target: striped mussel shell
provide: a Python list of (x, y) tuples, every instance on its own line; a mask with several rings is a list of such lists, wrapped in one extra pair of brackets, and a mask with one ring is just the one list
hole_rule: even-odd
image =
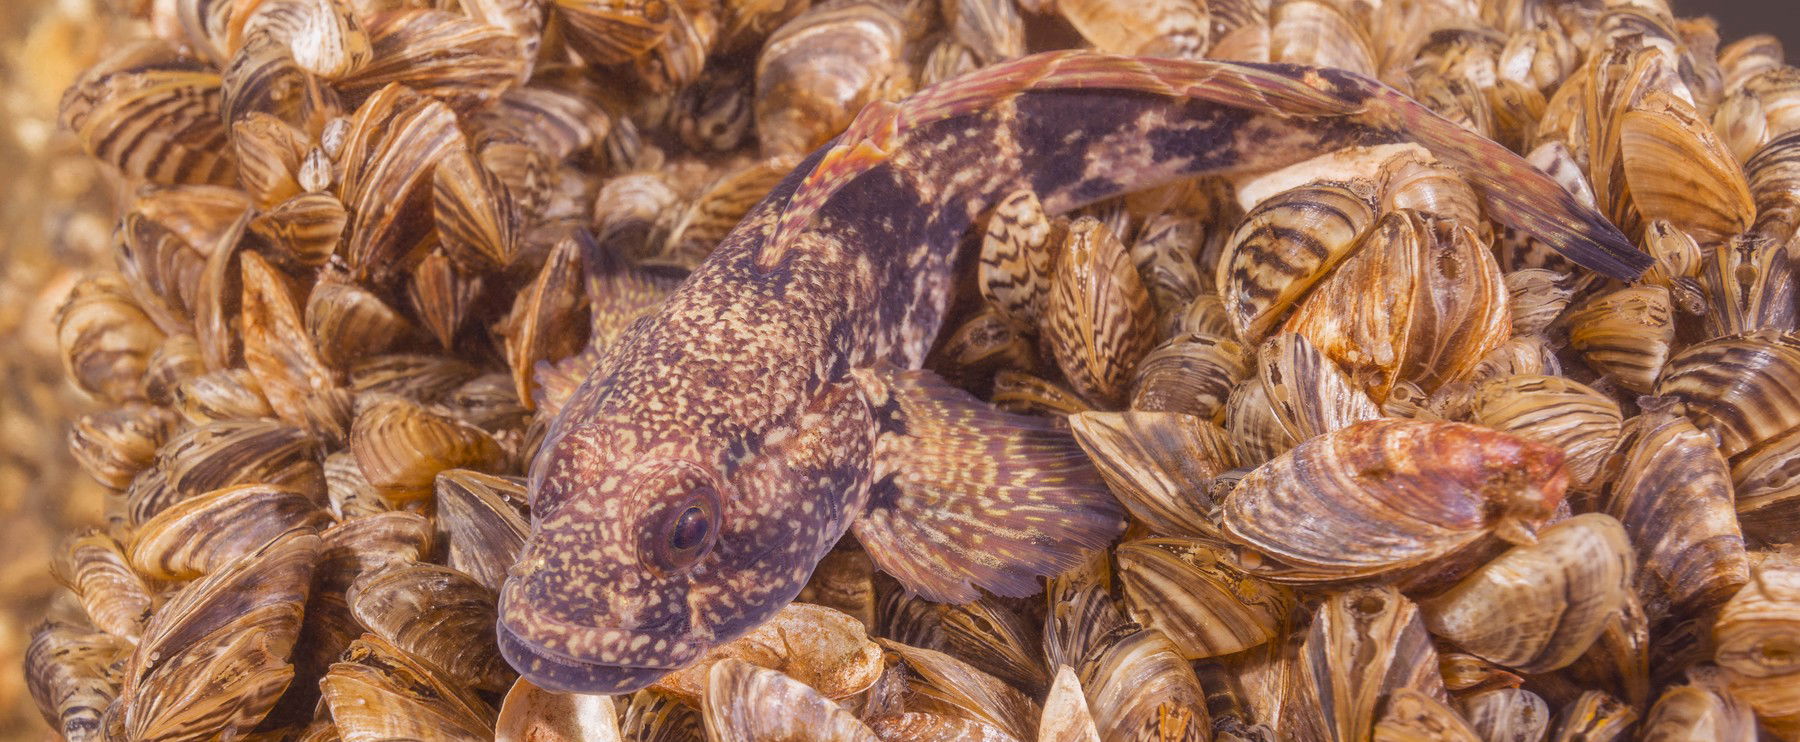
[(1459, 701), (1469, 725), (1482, 739), (1503, 740), (1541, 740), (1547, 732), (1551, 719), (1550, 707), (1541, 696), (1531, 691), (1520, 688), (1493, 688), (1460, 696)]
[(1568, 479), (1563, 453), (1555, 447), (1489, 429), (1454, 422), (1377, 419), (1359, 422), (1305, 441), (1246, 475), (1226, 499), (1222, 512), (1223, 534), (1239, 551), (1239, 561), (1249, 573), (1274, 581), (1305, 584), (1335, 583), (1387, 576), (1440, 559), (1495, 535), (1515, 543), (1531, 541), (1530, 533), (1547, 520), (1561, 501)]
[(1214, 478), (1235, 465), (1235, 455), (1225, 431), (1210, 421), (1180, 412), (1132, 411), (1119, 412), (1082, 412), (1067, 418), (1072, 432), (1110, 488), (1134, 519), (1157, 534), (1191, 536), (1216, 536), (1217, 503), (1209, 496)]
[(1664, 690), (1647, 713), (1642, 723), (1642, 739), (1649, 740), (1709, 739), (1724, 742), (1751, 742), (1757, 738), (1756, 721), (1751, 706), (1732, 694), (1715, 672), (1701, 672), (1699, 678)]
[(1163, 632), (1185, 659), (1200, 659), (1242, 651), (1276, 638), (1295, 602), (1289, 589), (1249, 576), (1232, 567), (1229, 551), (1204, 539), (1178, 538), (1151, 538), (1128, 541), (1114, 549), (1127, 610), (1144, 626)]
[(1588, 650), (1631, 594), (1637, 561), (1624, 528), (1611, 516), (1591, 512), (1552, 524), (1539, 532), (1537, 542), (1517, 546), (1472, 572), (1448, 591), (1421, 602), (1425, 624), (1433, 633), (1476, 655), (1521, 672), (1541, 673), (1566, 667)]
[(1675, 336), (1674, 306), (1668, 288), (1651, 284), (1638, 284), (1597, 295), (1566, 315), (1570, 347), (1580, 352), (1587, 364), (1627, 389), (1641, 393), (1651, 392), (1669, 357)]
[(1777, 247), (1789, 244), (1800, 225), (1800, 129), (1777, 138), (1757, 150), (1744, 165), (1756, 211), (1756, 221), (1751, 234), (1755, 240)]
[[(1713, 115), (1712, 124), (1738, 161), (1746, 162), (1764, 145), (1800, 128), (1800, 69), (1783, 64), (1778, 46), (1772, 60), (1766, 55), (1767, 50), (1733, 44), (1724, 53), (1735, 51), (1741, 53), (1733, 58), (1732, 78), (1725, 80), (1727, 94)], [(1752, 42), (1755, 36), (1738, 43)]]
[(146, 521), (135, 531), (130, 549), (131, 563), (138, 573), (161, 581), (189, 581), (214, 573), (248, 556), (276, 537), (290, 530), (322, 530), (333, 522), (319, 493), (266, 484), (241, 484), (216, 490), (180, 501)]
[(909, 94), (914, 86), (905, 59), (906, 23), (897, 11), (875, 1), (812, 6), (771, 33), (756, 60), (755, 127), (763, 156), (801, 158), (846, 127), (859, 109), (872, 101), (897, 99)]
[(1306, 336), (1376, 402), (1384, 402), (1397, 381), (1412, 381), (1428, 393), (1447, 383), (1464, 379), (1484, 356), (1511, 336), (1507, 288), (1489, 248), (1467, 227), (1410, 210), (1388, 211), (1356, 252), (1348, 258), (1308, 296), (1284, 327)]
[(1155, 342), (1156, 313), (1150, 296), (1120, 239), (1098, 219), (1084, 216), (1071, 224), (1055, 266), (1041, 330), (1057, 364), (1081, 396), (1103, 403), (1122, 402), (1129, 390), (1130, 375)]
[(1364, 739), (1374, 734), (1384, 702), (1410, 690), (1442, 703), (1449, 698), (1438, 668), (1437, 653), (1426, 630), (1419, 606), (1391, 586), (1362, 586), (1333, 593), (1313, 611), (1311, 626), (1297, 638), (1299, 647), (1281, 711), (1280, 728), (1283, 734), (1312, 739)]
[(24, 674), (29, 693), (55, 732), (70, 742), (96, 742), (106, 738), (104, 714), (118, 694), (121, 683), (121, 661), (131, 653), (131, 645), (124, 639), (112, 634), (58, 621), (45, 621), (34, 628), (24, 656)]
[(135, 644), (140, 638), (154, 602), (150, 587), (127, 560), (122, 546), (110, 536), (98, 529), (86, 529), (69, 535), (57, 549), (51, 565), (52, 574), (66, 587), (74, 591), (86, 615), (96, 628), (124, 641)]
[(1665, 405), (1647, 405), (1645, 412), (1627, 423), (1613, 466), (1618, 470), (1598, 508), (1620, 519), (1631, 537), (1642, 569), (1681, 615), (1698, 615), (1724, 601), (1746, 582), (1747, 558), (1734, 504), (1730, 470), (1713, 441), (1684, 417), (1668, 411)]
[(1215, 284), (1238, 337), (1245, 342), (1260, 342), (1308, 292), (1341, 262), (1375, 223), (1377, 215), (1368, 194), (1372, 187), (1327, 182), (1305, 185), (1276, 194), (1248, 211), (1219, 260)]
[(1245, 348), (1229, 337), (1202, 333), (1185, 333), (1173, 337), (1149, 351), (1137, 365), (1131, 387), (1130, 408), (1138, 410), (1180, 412), (1216, 422), (1223, 419), (1226, 401), (1234, 387), (1248, 372)]
[(1487, 381), (1474, 389), (1470, 421), (1555, 446), (1564, 452), (1572, 487), (1584, 488), (1594, 482), (1619, 439), (1623, 419), (1618, 402), (1590, 387), (1561, 376), (1515, 375)]

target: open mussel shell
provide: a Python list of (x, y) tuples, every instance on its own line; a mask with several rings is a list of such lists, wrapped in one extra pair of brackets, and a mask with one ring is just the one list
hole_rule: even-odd
[(818, 691), (784, 673), (732, 658), (725, 658), (709, 667), (702, 707), (709, 740), (815, 740), (819, 742), (878, 742), (879, 738), (852, 713)]
[(129, 654), (130, 646), (123, 638), (107, 633), (87, 630), (65, 623), (47, 621), (34, 629), (25, 652), (24, 671), (29, 692), (47, 723), (68, 742), (96, 742), (105, 739), (102, 716), (120, 689), (120, 662)]
[(1476, 388), (1472, 401), (1471, 418), (1474, 422), (1555, 446), (1564, 451), (1573, 487), (1582, 487), (1593, 481), (1619, 439), (1622, 417), (1619, 405), (1610, 397), (1590, 387), (1560, 376), (1516, 375), (1489, 381)]
[(143, 575), (163, 580), (192, 580), (222, 568), (252, 553), (276, 536), (291, 529), (322, 530), (333, 522), (318, 496), (280, 485), (246, 484), (223, 488), (178, 502), (141, 525), (135, 533), (130, 550), (132, 565)]
[(509, 687), (516, 676), (500, 655), (495, 637), (497, 616), (496, 593), (459, 571), (438, 565), (412, 564), (361, 576), (349, 588), (345, 596), (352, 613), (365, 628), (417, 658), (442, 669), (447, 676), (482, 690), (499, 691)]
[(614, 696), (551, 692), (536, 686), (520, 677), (508, 692), (498, 712), (494, 742), (618, 742), (622, 740)]
[(1421, 603), (1427, 625), (1432, 632), (1477, 655), (1523, 672), (1541, 673), (1567, 666), (1583, 654), (1605, 628), (1606, 620), (1620, 609), (1632, 589), (1635, 561), (1628, 537), (1616, 520), (1604, 514), (1590, 513), (1563, 520), (1540, 531), (1536, 544), (1518, 546), (1478, 569), (1448, 591)]
[(1276, 638), (1295, 602), (1287, 589), (1232, 570), (1228, 551), (1196, 539), (1156, 538), (1125, 542), (1114, 550), (1127, 609), (1139, 622), (1166, 635), (1184, 658), (1193, 660), (1238, 652)]
[(1225, 431), (1208, 421), (1178, 412), (1120, 412), (1083, 412), (1069, 417), (1070, 428), (1111, 489), (1132, 516), (1160, 535), (1216, 535), (1216, 504), (1208, 492), (1214, 478), (1235, 464)]
[(1529, 541), (1529, 532), (1549, 518), (1561, 500), (1567, 481), (1562, 452), (1550, 446), (1485, 428), (1452, 422), (1379, 419), (1359, 423), (1309, 440), (1246, 475), (1223, 504), (1222, 517), (1224, 536), (1246, 552), (1239, 557), (1244, 567), (1262, 578), (1285, 582), (1327, 582), (1368, 578), (1416, 566), (1456, 552), (1493, 533), (1513, 541)]
[(863, 623), (840, 611), (804, 603), (790, 603), (767, 622), (742, 637), (714, 648), (695, 662), (660, 679), (654, 687), (690, 702), (699, 702), (705, 695), (711, 666), (725, 660), (736, 660), (781, 672), (831, 698), (841, 700), (856, 695), (875, 683), (884, 667), (880, 648), (868, 638)]

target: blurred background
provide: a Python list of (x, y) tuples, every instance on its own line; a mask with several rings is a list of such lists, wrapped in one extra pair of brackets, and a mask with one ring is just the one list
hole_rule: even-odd
[[(113, 16), (114, 7), (156, 2), (147, 0), (0, 0), (0, 185), (0, 741), (53, 739), (27, 695), (21, 670), (28, 632), (36, 621), (74, 608), (59, 597), (48, 571), (50, 549), (62, 532), (99, 521), (104, 490), (77, 468), (65, 448), (69, 420), (90, 410), (92, 403), (63, 379), (52, 317), (70, 286), (86, 271), (106, 264), (115, 205), (122, 193), (122, 183), (85, 157), (54, 121), (59, 97), (79, 72), (128, 35), (132, 27)], [(1719, 22), (1723, 41), (1753, 33), (1780, 35), (1789, 51), (1800, 50), (1800, 8), (1794, 0), (1674, 0), (1677, 15), (1712, 14)]]

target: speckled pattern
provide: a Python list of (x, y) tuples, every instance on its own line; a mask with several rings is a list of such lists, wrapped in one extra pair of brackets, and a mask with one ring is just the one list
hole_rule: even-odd
[[(1618, 277), (1636, 276), (1649, 261), (1608, 224), (1507, 150), (1453, 125), (1378, 83), (1348, 73), (1289, 66), (1125, 58), (1088, 52), (1058, 52), (1001, 64), (920, 92), (901, 104), (872, 104), (841, 137), (801, 163), (655, 312), (625, 331), (557, 416), (532, 468), (533, 534), (501, 595), (501, 645), (510, 662), (532, 681), (549, 688), (612, 693), (634, 690), (753, 627), (793, 599), (823, 555), (853, 525), (877, 563), (929, 598), (967, 600), (974, 586), (1019, 595), (1119, 532), (1121, 513), (1066, 435), (1039, 421), (1003, 415), (917, 370), (941, 327), (959, 262), (958, 239), (980, 213), (1009, 192), (1030, 187), (1051, 213), (1187, 175), (1272, 169), (1346, 145), (1416, 139), (1472, 177), (1494, 218), (1540, 236), (1577, 261)], [(692, 508), (713, 526), (691, 564), (669, 565), (675, 516)]]

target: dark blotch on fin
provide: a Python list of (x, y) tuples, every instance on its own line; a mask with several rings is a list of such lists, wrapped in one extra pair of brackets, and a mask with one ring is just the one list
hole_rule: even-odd
[(882, 427), (869, 506), (853, 529), (877, 565), (923, 597), (940, 602), (968, 602), (979, 598), (978, 587), (1002, 596), (1021, 597), (1039, 591), (1037, 576), (1055, 574), (1079, 564), (1087, 550), (1108, 544), (1123, 528), (1123, 511), (1069, 433), (1056, 428), (1050, 420), (1001, 412), (926, 371), (899, 371), (886, 368), (854, 372)]

